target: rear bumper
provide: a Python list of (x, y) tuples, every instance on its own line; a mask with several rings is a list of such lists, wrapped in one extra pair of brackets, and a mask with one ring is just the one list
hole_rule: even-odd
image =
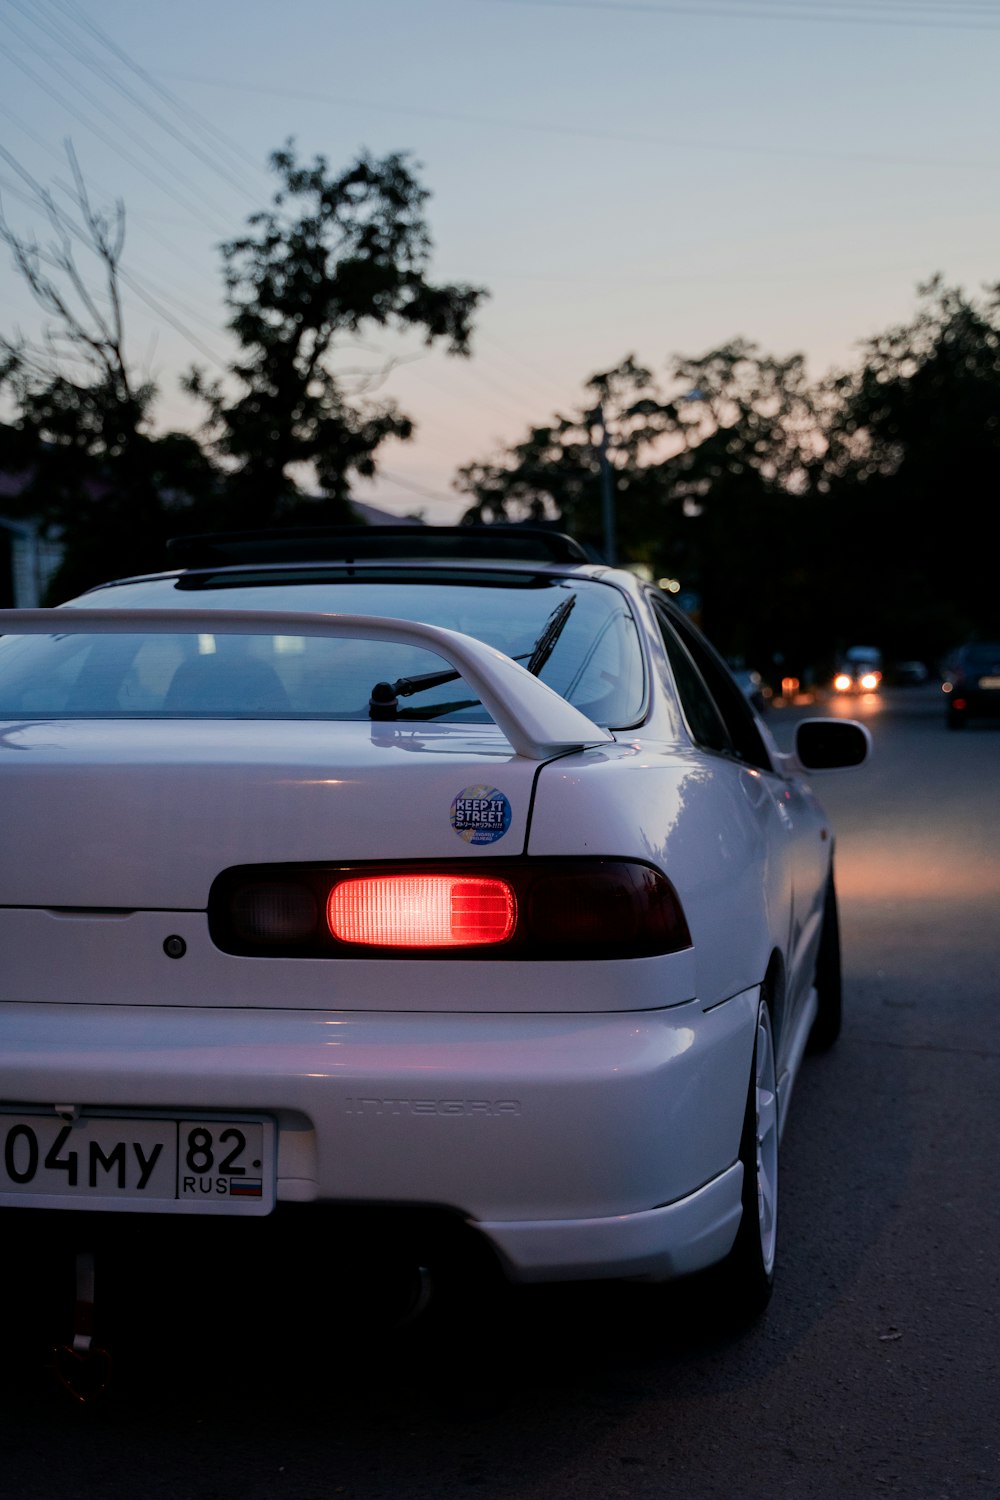
[(646, 1212), (601, 1219), (480, 1224), (478, 1228), (492, 1244), (513, 1281), (532, 1282), (624, 1276), (667, 1279), (699, 1270), (721, 1260), (733, 1245), (741, 1217), (742, 1165), (738, 1162), (713, 1181), (679, 1201)]
[[(953, 695), (947, 699), (946, 705), (949, 713), (963, 717), (1000, 717), (1000, 690), (983, 691), (976, 689), (956, 689)], [(965, 706), (958, 707), (959, 702)]]
[[(529, 1281), (636, 1275), (664, 1277), (699, 1269), (727, 1253), (739, 1223), (741, 1170), (736, 1162), (753, 1047), (756, 991), (747, 991), (705, 1014), (696, 1003), (662, 1010), (596, 1015), (533, 1015), (186, 1010), (166, 1007), (0, 1004), (0, 1105), (33, 1112), (71, 1103), (83, 1110), (252, 1112), (273, 1116), (278, 1126), (277, 1203), (350, 1206), (362, 1209), (443, 1209), (461, 1217), (492, 1245), (511, 1279)], [(0, 1150), (0, 1203), (19, 1204), (4, 1178)]]

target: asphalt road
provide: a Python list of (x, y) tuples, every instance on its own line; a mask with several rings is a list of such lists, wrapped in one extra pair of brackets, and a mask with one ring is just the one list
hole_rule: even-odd
[[(283, 1500), (427, 1500), (472, 1494), (499, 1500), (646, 1500), (734, 1500), (1000, 1497), (997, 1328), (1000, 1302), (1000, 1214), (996, 1184), (1000, 1130), (1000, 723), (947, 734), (937, 692), (919, 687), (851, 706), (873, 729), (876, 755), (865, 769), (816, 777), (837, 831), (847, 1002), (844, 1036), (832, 1054), (806, 1059), (783, 1145), (779, 1285), (765, 1318), (747, 1330), (726, 1328), (704, 1286), (542, 1288), (506, 1296), (481, 1289), (404, 1329), (385, 1329), (331, 1273), (328, 1302), (288, 1327), (263, 1267), (249, 1267), (241, 1292), (189, 1275), (183, 1317), (150, 1286), (151, 1311), (126, 1337), (108, 1396), (82, 1408), (60, 1393), (39, 1355), (42, 1330), (20, 1328), (1, 1362), (0, 1488), (5, 1500)], [(772, 729), (784, 744), (806, 708), (771, 711)], [(7, 1286), (8, 1321), (22, 1304), (21, 1288)]]

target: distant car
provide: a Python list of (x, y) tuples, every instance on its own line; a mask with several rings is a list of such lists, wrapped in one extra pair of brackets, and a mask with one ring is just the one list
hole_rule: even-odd
[(949, 728), (956, 729), (964, 727), (972, 717), (994, 717), (1000, 714), (1000, 641), (971, 641), (960, 647), (949, 659), (943, 671), (942, 688), (946, 696), (946, 721)]
[(813, 772), (862, 763), (871, 741), (852, 720), (802, 719), (782, 754), (711, 646), (662, 592), (629, 573), (591, 564), (571, 539), (512, 527), (352, 531), (191, 540), (183, 567), (103, 585), (55, 610), (0, 611), (0, 1056), (0, 1220), (8, 1246), (37, 1231), (51, 1244), (112, 1244), (144, 1220), (184, 1233), (183, 1264), (198, 1265), (207, 1300), (227, 1297), (226, 1264), (269, 1266), (253, 1223), (267, 1219), (294, 1249), (297, 1282), (321, 1262), (318, 1295), (352, 1296), (335, 1267), (361, 1228), (422, 1276), (474, 1240), (512, 1281), (677, 1276), (714, 1265), (740, 1312), (758, 1311), (770, 1294), (777, 1248), (779, 1139), (804, 1051), (833, 1043), (841, 1020), (839, 939), (831, 825), (811, 785)]
[(877, 648), (869, 646), (855, 646), (847, 650), (833, 678), (832, 687), (837, 694), (851, 694), (870, 693), (878, 690), (883, 677), (882, 654)]

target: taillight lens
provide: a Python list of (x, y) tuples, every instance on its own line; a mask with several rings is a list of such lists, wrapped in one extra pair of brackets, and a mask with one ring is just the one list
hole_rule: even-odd
[(231, 914), (235, 930), (249, 942), (293, 944), (309, 940), (315, 930), (317, 919), (317, 906), (314, 894), (307, 886), (285, 882), (263, 882), (243, 886), (235, 891), (231, 899)]
[(412, 948), (474, 946), (506, 942), (514, 931), (517, 905), (511, 887), (504, 881), (488, 878), (469, 878), (432, 874), (362, 877), (336, 883), (327, 901), (327, 920), (332, 936), (343, 943)]
[(521, 959), (531, 960), (639, 957), (675, 952), (692, 946), (684, 911), (669, 879), (645, 862), (599, 858), (525, 859), (482, 861), (459, 860), (427, 865), (337, 867), (312, 865), (242, 867), (224, 872), (214, 882), (208, 903), (211, 938), (223, 951), (244, 955), (334, 958), (340, 957)]
[(609, 861), (572, 865), (536, 873), (530, 883), (529, 909), (531, 929), (537, 940), (566, 951), (584, 954), (611, 944), (626, 951), (663, 952), (690, 945), (690, 939), (678, 899), (668, 881), (652, 867), (634, 863)]

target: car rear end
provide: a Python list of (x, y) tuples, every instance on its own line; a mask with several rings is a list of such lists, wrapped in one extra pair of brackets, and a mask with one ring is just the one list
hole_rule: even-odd
[(941, 686), (946, 696), (947, 723), (950, 728), (961, 728), (973, 717), (997, 717), (1000, 713), (1000, 642), (971, 642), (959, 650), (945, 672)]
[[(149, 708), (149, 687), (176, 638), (146, 620), (145, 656), (122, 663), (126, 628), (93, 627), (109, 649), (95, 659), (88, 707), (46, 705), (40, 680), (24, 690), (42, 697), (5, 718), (0, 739), (7, 825), (0, 891), (0, 1029), (4, 1052), (0, 1154), (2, 1212), (58, 1221), (60, 1233), (161, 1222), (191, 1241), (214, 1226), (230, 1239), (349, 1215), (354, 1224), (420, 1225), (421, 1232), (475, 1234), (514, 1279), (681, 1273), (715, 1261), (730, 1247), (739, 1218), (741, 1168), (735, 1163), (755, 994), (706, 1011), (698, 1001), (690, 932), (676, 893), (627, 818), (608, 811), (634, 752), (489, 648), (470, 643), (462, 668), (495, 696), (500, 723), (418, 720), (368, 721), (270, 708), (256, 695), (250, 709)], [(185, 627), (205, 656), (222, 656), (223, 615)], [(93, 708), (112, 672), (140, 707), (128, 713)], [(310, 626), (269, 626), (270, 650), (293, 653)], [(56, 635), (56, 678), (73, 651)], [(562, 789), (558, 819), (550, 813), (549, 781)]]

